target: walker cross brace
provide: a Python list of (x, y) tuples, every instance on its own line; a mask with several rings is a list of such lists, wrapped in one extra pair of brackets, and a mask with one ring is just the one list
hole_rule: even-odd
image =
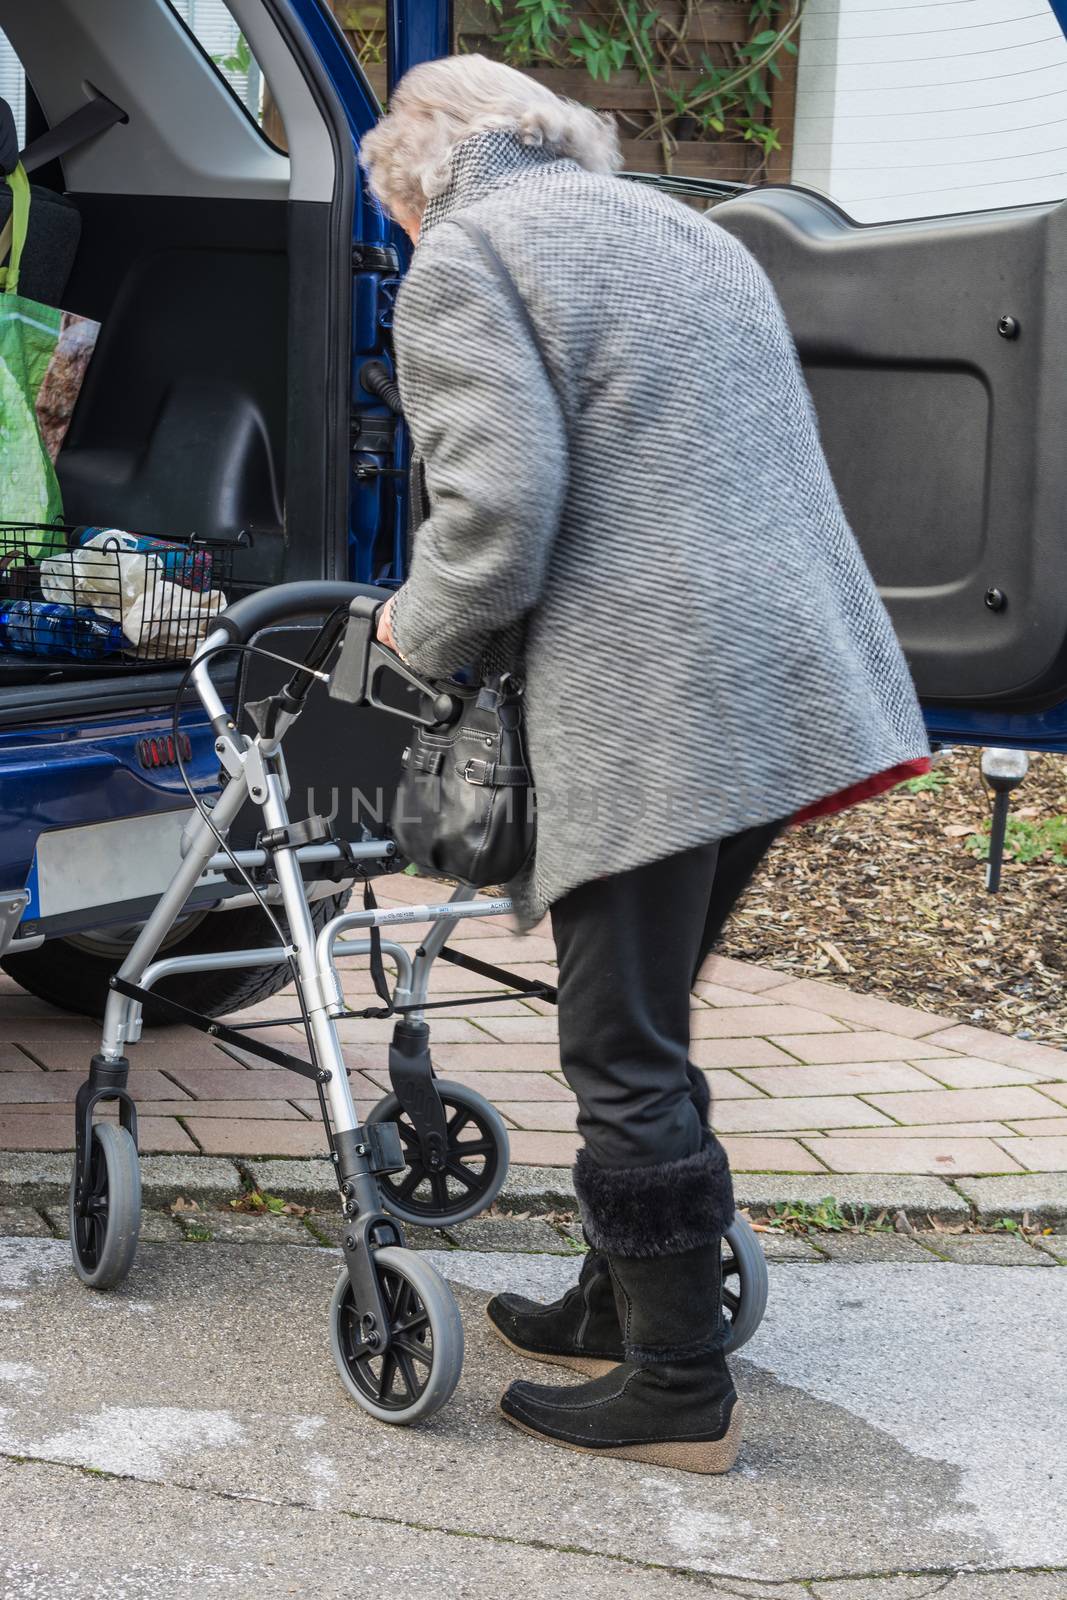
[(111, 979), (110, 988), (127, 997), (142, 1003), (147, 1002), (177, 1022), (182, 1022), (225, 1043), (238, 1047), (260, 1058), (291, 1071), (318, 1084), (330, 1082), (331, 1073), (275, 1047), (249, 1038), (239, 1029), (230, 1027), (150, 990), (116, 976)]

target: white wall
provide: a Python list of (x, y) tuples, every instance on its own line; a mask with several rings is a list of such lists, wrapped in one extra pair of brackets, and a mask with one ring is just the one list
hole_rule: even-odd
[(809, 0), (801, 29), (793, 180), (827, 194), (856, 219), (867, 222), (997, 208), (1067, 197), (1067, 43), (1046, 0)]

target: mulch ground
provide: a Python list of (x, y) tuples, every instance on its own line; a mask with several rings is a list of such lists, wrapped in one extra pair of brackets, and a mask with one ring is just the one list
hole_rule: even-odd
[(1006, 859), (1001, 892), (992, 895), (985, 888), (985, 864), (968, 841), (989, 824), (990, 798), (980, 774), (978, 750), (958, 748), (937, 759), (938, 787), (915, 793), (902, 789), (834, 817), (793, 830), (777, 843), (726, 932), (721, 953), (755, 961), (794, 975), (835, 979), (854, 990), (873, 993), (1002, 1032), (1057, 1045), (1067, 1045), (1067, 851), (1054, 841), (1067, 839), (1067, 759), (1039, 755), (1013, 800), (1024, 843), (1053, 841), (1037, 860)]

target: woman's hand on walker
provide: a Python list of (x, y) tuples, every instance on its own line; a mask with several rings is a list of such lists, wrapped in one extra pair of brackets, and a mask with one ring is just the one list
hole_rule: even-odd
[(388, 648), (399, 654), (392, 626), (392, 613), (396, 597), (395, 593), (386, 601), (377, 614), (376, 629), (377, 640)]

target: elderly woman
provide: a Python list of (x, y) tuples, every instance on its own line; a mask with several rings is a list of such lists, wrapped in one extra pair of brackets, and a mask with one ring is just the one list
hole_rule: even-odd
[[(560, 1060), (580, 1107), (575, 1184), (590, 1249), (577, 1286), (553, 1306), (501, 1294), (488, 1307), (493, 1328), (519, 1353), (581, 1371), (589, 1381), (562, 1387), (513, 1382), (501, 1401), (506, 1418), (537, 1437), (578, 1449), (704, 1472), (728, 1470), (738, 1452), (741, 1413), (722, 1349), (721, 1236), (734, 1211), (727, 1156), (710, 1130), (707, 1079), (689, 1062), (691, 985), (730, 911), (783, 822), (845, 805), (925, 766), (927, 742), (907, 667), (833, 488), (797, 356), (776, 298), (759, 266), (724, 229), (679, 202), (612, 175), (620, 161), (612, 125), (508, 68), (473, 54), (420, 65), (406, 76), (362, 153), (372, 191), (418, 244), (396, 308), (395, 343), (401, 394), (425, 477), (428, 516), (417, 532), (409, 579), (383, 612), (379, 634), (422, 674), (441, 677), (475, 661), (506, 658), (525, 678), (528, 751), (539, 802), (536, 857), (513, 890), (528, 924), (549, 910), (558, 953)], [(469, 222), (489, 238), (508, 275), (494, 270)]]

